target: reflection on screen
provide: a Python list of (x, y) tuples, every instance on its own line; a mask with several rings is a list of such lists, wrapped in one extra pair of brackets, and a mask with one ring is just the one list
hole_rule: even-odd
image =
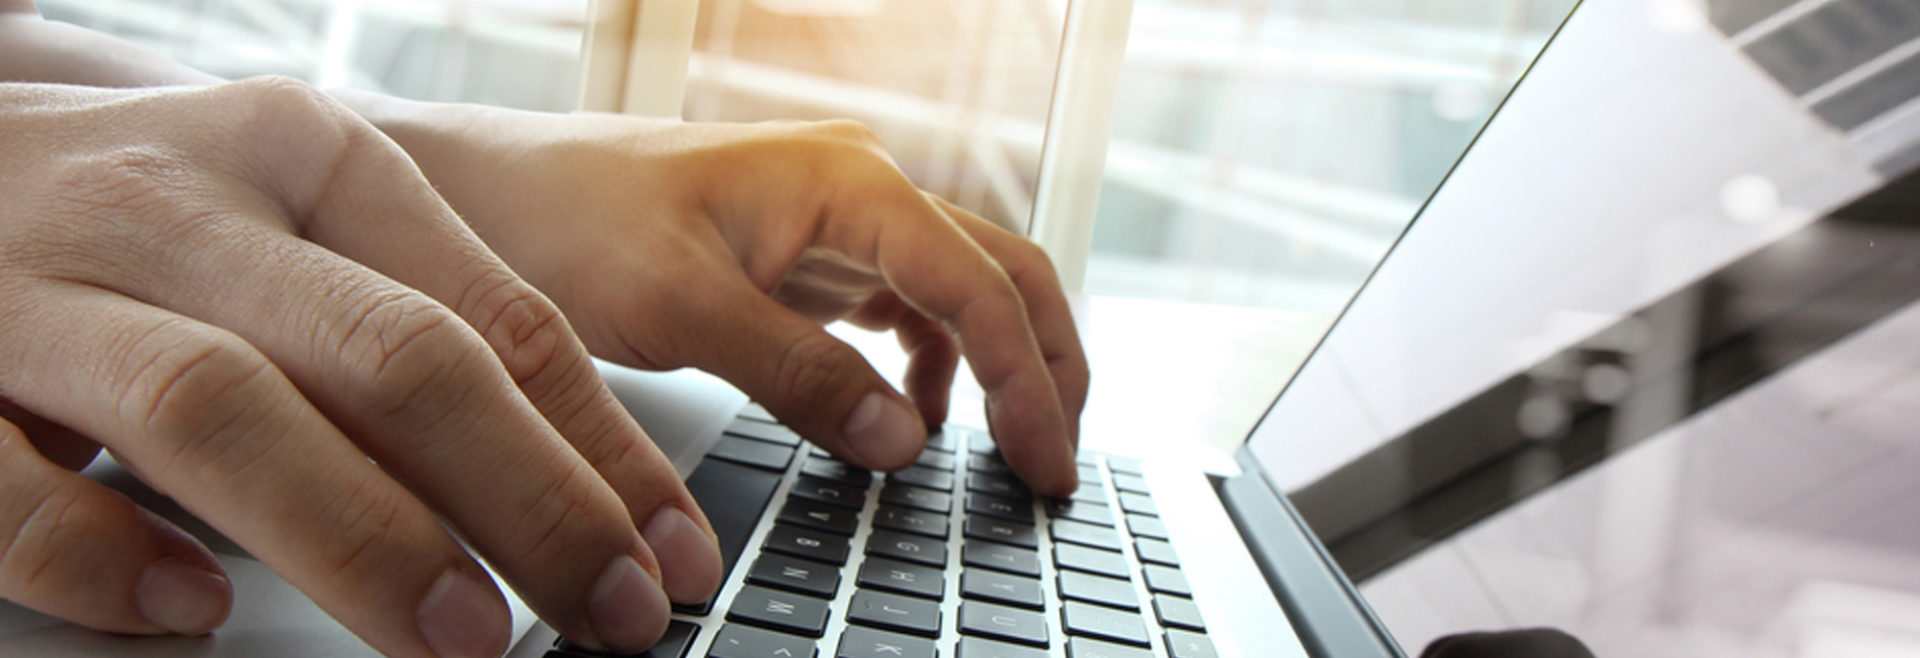
[[(1888, 0), (1585, 2), (1251, 437), (1249, 447), (1353, 577), (1362, 580), (1441, 540), (1478, 568), (1484, 586), (1515, 624), (1552, 623), (1576, 631), (1602, 655), (1648, 655), (1649, 637), (1691, 638), (1686, 655), (1907, 655), (1920, 648), (1920, 624), (1874, 619), (1879, 610), (1920, 610), (1920, 540), (1911, 510), (1920, 453), (1910, 437), (1920, 393), (1920, 26), (1920, 5)], [(1520, 604), (1545, 589), (1565, 605), (1544, 612)]]

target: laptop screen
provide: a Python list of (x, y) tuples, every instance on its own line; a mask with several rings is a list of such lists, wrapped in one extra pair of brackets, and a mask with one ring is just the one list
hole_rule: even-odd
[[(1501, 454), (1579, 436), (1583, 419), (1611, 413), (1613, 440), (1655, 432), (1824, 344), (1818, 341), (1758, 352), (1728, 375), (1700, 374), (1654, 402), (1641, 395), (1675, 383), (1675, 366), (1701, 363), (1729, 340), (1748, 339), (1768, 315), (1744, 306), (1799, 309), (1833, 290), (1806, 286), (1887, 251), (1866, 238), (1827, 252), (1810, 247), (1844, 211), (1898, 186), (1920, 157), (1920, 8), (1895, 2), (1728, 2), (1585, 2), (1573, 16), (1249, 437), (1248, 448), (1278, 485), (1293, 493), (1372, 458), (1381, 496), (1410, 496)], [(1900, 290), (1826, 330), (1829, 342), (1903, 304)], [(1407, 440), (1423, 431), (1470, 435), (1433, 452)], [(1790, 279), (1769, 284), (1727, 284), (1730, 277)]]

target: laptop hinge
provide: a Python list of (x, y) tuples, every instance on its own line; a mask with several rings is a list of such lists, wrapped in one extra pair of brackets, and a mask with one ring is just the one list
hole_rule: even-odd
[(1369, 657), (1406, 658), (1375, 615), (1277, 488), (1272, 486), (1244, 446), (1236, 455), (1243, 473), (1231, 478), (1210, 477), (1219, 498), (1310, 655), (1321, 657)]

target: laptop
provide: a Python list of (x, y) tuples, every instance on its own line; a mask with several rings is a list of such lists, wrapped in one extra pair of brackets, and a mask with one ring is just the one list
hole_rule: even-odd
[[(1436, 290), (1408, 283), (1469, 260), (1455, 242), (1475, 214), (1425, 212), (1471, 206), (1508, 191), (1476, 142), (1383, 263), (1231, 459), (1233, 467), (1207, 471), (1179, 468), (1150, 454), (1080, 454), (1081, 489), (1067, 500), (1036, 500), (1006, 471), (985, 429), (953, 424), (934, 434), (914, 467), (891, 475), (859, 471), (817, 450), (728, 386), (704, 375), (642, 373), (602, 363), (607, 383), (670, 455), (717, 529), (728, 569), (719, 594), (705, 606), (678, 608), (667, 638), (647, 656), (739, 658), (938, 656), (945, 658), (1287, 656), (1405, 656), (1316, 533), (1303, 518), (1340, 507), (1337, 500), (1300, 511), (1282, 490), (1317, 482), (1291, 463), (1296, 444), (1320, 434), (1336, 435), (1356, 412), (1339, 400), (1341, 374), (1372, 345), (1397, 297)], [(88, 472), (118, 485), (206, 540), (233, 576), (239, 603), (229, 624), (210, 638), (120, 638), (86, 631), (10, 606), (0, 607), (0, 655), (361, 655), (369, 650), (244, 553), (103, 461)], [(1539, 61), (1540, 68), (1599, 61), (1615, 27), (1646, 18), (1638, 3), (1599, 3), (1573, 13)], [(1904, 171), (1912, 159), (1914, 139), (1884, 137), (1886, 124), (1862, 120), (1846, 129), (1874, 138), (1861, 155), (1799, 161), (1806, 177)], [(1536, 89), (1530, 72), (1479, 138), (1516, 152), (1507, 107), (1525, 102), (1534, 118), (1580, 101), (1564, 82)], [(590, 658), (531, 617), (509, 594), (515, 614), (514, 658)], [(1661, 137), (1734, 163), (1773, 162), (1749, 147), (1669, 132)], [(1736, 60), (1722, 37), (1700, 39), (1716, 48), (1664, 51), (1665, 67)], [(1372, 368), (1370, 393), (1415, 388), (1406, 381), (1451, 368), (1443, 362), (1424, 370)], [(1814, 125), (1821, 113), (1768, 94), (1771, 80), (1756, 73), (1752, 102), (1779, 102)], [(1464, 321), (1435, 352), (1442, 355), (1477, 340), (1477, 325)], [(1444, 382), (1437, 396), (1470, 397), (1487, 383)], [(1717, 90), (1678, 85), (1668, 91), (1685, 100)], [(1576, 31), (1584, 50), (1562, 53), (1558, 44)], [(1418, 414), (1422, 418), (1459, 400), (1440, 400)], [(1458, 320), (1459, 312), (1441, 305), (1434, 317)], [(1575, 222), (1539, 222), (1575, 234)], [(1779, 236), (1779, 230), (1752, 235), (1756, 245)], [(1529, 195), (1550, 210), (1551, 193)], [(1507, 348), (1511, 336), (1478, 342)]]

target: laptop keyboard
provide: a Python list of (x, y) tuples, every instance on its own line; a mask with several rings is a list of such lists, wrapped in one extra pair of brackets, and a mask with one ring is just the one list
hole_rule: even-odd
[(1065, 656), (1072, 658), (1211, 658), (1215, 653), (1138, 462), (1081, 454), (1079, 490), (1066, 500), (1036, 499), (1003, 462), (985, 431), (950, 426), (935, 434), (913, 467), (880, 476), (834, 459), (776, 422), (760, 407), (750, 404), (686, 481), (718, 534), (726, 576), (717, 599), (700, 606), (680, 606), (662, 642), (644, 654), (599, 654), (558, 640), (544, 658), (600, 658), (606, 656), (744, 658), (1034, 658)]

